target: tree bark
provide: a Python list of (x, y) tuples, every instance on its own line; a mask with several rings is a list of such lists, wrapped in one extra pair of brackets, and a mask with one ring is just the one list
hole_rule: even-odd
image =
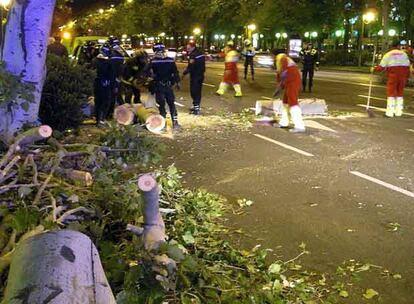
[(91, 240), (85, 235), (78, 232), (67, 230), (59, 230), (45, 233), (32, 237), (18, 244), (13, 256), (6, 289), (3, 304), (39, 303), (58, 304), (116, 304), (115, 299), (105, 276), (97, 250)]
[(26, 112), (20, 105), (29, 101), (22, 99), (15, 100), (16, 106), (11, 107), (11, 101), (4, 103), (0, 106), (0, 139), (6, 143), (10, 143), (14, 136), (19, 131), (26, 125), (36, 125), (38, 120), (38, 115), (42, 89), (46, 73), (45, 68), (45, 63), (47, 51), (47, 44), (50, 32), (55, 4), (55, 0), (15, 0), (10, 10), (7, 23), (3, 48), (1, 51), (1, 59), (5, 62), (7, 70), (14, 75), (22, 77), (23, 82), (33, 84), (35, 87), (33, 94), (35, 99), (30, 101)]

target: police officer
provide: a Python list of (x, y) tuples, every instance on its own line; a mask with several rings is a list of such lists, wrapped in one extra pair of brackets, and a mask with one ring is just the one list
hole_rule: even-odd
[(103, 45), (100, 50), (100, 52), (94, 60), (94, 65), (96, 68), (96, 78), (94, 84), (95, 107), (96, 115), (96, 122), (98, 127), (103, 126), (105, 118), (107, 117), (111, 104), (113, 83), (115, 74), (112, 65), (110, 61), (111, 51), (109, 45)]
[(124, 68), (125, 58), (122, 50), (120, 46), (120, 41), (115, 37), (111, 37), (108, 39), (108, 43), (110, 46), (111, 51), (110, 60), (115, 76), (114, 80), (112, 84), (112, 95), (111, 106), (109, 111), (108, 116), (112, 115), (115, 104), (122, 104), (124, 103), (121, 92), (121, 80)]
[[(121, 91), (125, 94), (125, 103), (140, 103), (141, 94), (140, 90), (138, 86), (140, 83), (144, 83), (143, 71), (147, 63), (147, 54), (143, 51), (137, 51), (132, 58), (127, 59), (125, 64), (125, 68), (122, 77)], [(135, 98), (132, 100), (133, 96)]]
[(309, 74), (309, 92), (313, 91), (312, 90), (313, 83), (313, 79), (315, 68), (319, 68), (319, 66), (318, 51), (314, 48), (313, 47), (312, 43), (308, 43), (305, 49), (302, 49), (300, 53), (303, 65), (302, 74), (302, 87), (303, 91), (306, 91), (307, 78)]
[(246, 39), (244, 43), (245, 45), (244, 50), (243, 48), (242, 54), (245, 58), (244, 67), (244, 79), (247, 80), (248, 69), (250, 65), (251, 71), (252, 80), (254, 80), (254, 58), (256, 54), (254, 47), (251, 45), (251, 41), (247, 39)]
[(155, 95), (156, 101), (159, 106), (160, 113), (165, 119), (166, 115), (166, 103), (168, 104), (174, 129), (181, 127), (178, 123), (177, 112), (175, 105), (175, 96), (172, 88), (175, 84), (178, 90), (180, 87), (180, 76), (174, 59), (167, 57), (165, 53), (165, 46), (161, 43), (156, 43), (153, 48), (154, 52), (154, 57), (146, 67), (144, 72), (150, 73), (153, 79), (153, 88)]
[(187, 44), (187, 52), (189, 55), (188, 65), (183, 74), (183, 77), (188, 74), (190, 74), (190, 93), (193, 100), (193, 106), (190, 110), (190, 114), (199, 115), (201, 114), (201, 106), (202, 88), (204, 79), (205, 69), (205, 56), (196, 46), (195, 42), (191, 41)]

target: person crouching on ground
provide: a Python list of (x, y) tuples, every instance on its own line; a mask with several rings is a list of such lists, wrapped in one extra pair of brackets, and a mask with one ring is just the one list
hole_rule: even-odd
[(277, 96), (281, 90), (284, 90), (282, 112), (278, 127), (283, 128), (289, 128), (289, 112), (295, 127), (289, 131), (295, 133), (300, 133), (305, 132), (305, 125), (302, 116), (302, 112), (298, 100), (301, 87), (301, 76), (297, 64), (281, 50), (275, 50), (276, 60), (276, 65), (278, 86), (273, 96)]
[(225, 48), (225, 69), (224, 73), (223, 80), (220, 84), (219, 88), (216, 93), (221, 96), (225, 94), (229, 85), (232, 85), (235, 91), (235, 97), (242, 97), (242, 93), (238, 73), (238, 69), (237, 65), (239, 60), (239, 55), (235, 48), (233, 41), (228, 41)]

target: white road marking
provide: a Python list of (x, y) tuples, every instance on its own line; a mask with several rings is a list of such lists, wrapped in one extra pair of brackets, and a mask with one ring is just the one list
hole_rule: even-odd
[[(372, 106), (369, 107), (371, 108), (385, 113), (387, 111), (385, 110), (387, 109), (378, 107)], [(414, 114), (413, 113), (403, 112), (403, 115), (412, 116), (414, 117)], [(361, 107), (366, 108), (366, 105), (362, 104), (357, 104), (357, 106)]]
[(184, 107), (186, 106), (178, 102), (175, 102), (176, 105), (180, 107)]
[(414, 129), (407, 129), (407, 131), (412, 132), (414, 133)]
[(216, 86), (211, 84), (205, 83), (202, 84), (209, 87), (216, 87)]
[(273, 99), (265, 96), (261, 96), (262, 99), (269, 100), (273, 100)]
[[(384, 98), (383, 98), (371, 96), (370, 99), (385, 101), (388, 99)], [(366, 95), (357, 95), (360, 97), (364, 98), (368, 98), (368, 96)]]
[(393, 185), (382, 181), (380, 180), (364, 174), (357, 171), (350, 171), (350, 173), (354, 175), (372, 182), (394, 191), (399, 192), (407, 196), (414, 198), (414, 193), (409, 191)]
[(313, 157), (314, 155), (305, 151), (301, 150), (289, 145), (283, 143), (267, 137), (259, 134), (252, 134), (255, 136), (264, 140), (275, 144), (287, 149), (308, 157)]
[(304, 122), (307, 127), (313, 128), (325, 131), (334, 132), (332, 133), (337, 133), (337, 131), (323, 125), (318, 122), (311, 120), (306, 120), (305, 118)]

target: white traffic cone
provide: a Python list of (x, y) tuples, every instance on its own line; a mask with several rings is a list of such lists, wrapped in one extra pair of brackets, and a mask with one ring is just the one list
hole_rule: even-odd
[(396, 100), (395, 109), (394, 113), (396, 117), (398, 117), (402, 116), (403, 112), (404, 104), (404, 98), (402, 97), (397, 97)]
[(394, 115), (394, 113), (396, 105), (396, 98), (394, 97), (388, 97), (387, 100), (387, 107), (385, 115), (388, 117), (392, 118)]
[(302, 117), (302, 113), (301, 108), (297, 105), (290, 107), (290, 112), (294, 126), (294, 128), (290, 130), (290, 132), (295, 133), (301, 133), (306, 131), (305, 125)]

